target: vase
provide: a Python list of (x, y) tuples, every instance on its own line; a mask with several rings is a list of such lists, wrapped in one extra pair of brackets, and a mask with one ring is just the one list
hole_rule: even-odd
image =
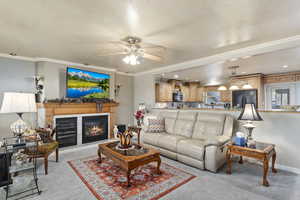
[(139, 120), (141, 119), (137, 120), (137, 126), (140, 127), (141, 127), (141, 120)]

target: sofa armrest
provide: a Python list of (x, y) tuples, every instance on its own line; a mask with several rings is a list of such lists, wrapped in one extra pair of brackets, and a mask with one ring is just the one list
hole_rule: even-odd
[(206, 148), (208, 146), (222, 146), (229, 142), (231, 139), (230, 137), (226, 136), (222, 135), (224, 136), (217, 136), (214, 138), (209, 138), (205, 140), (205, 144)]

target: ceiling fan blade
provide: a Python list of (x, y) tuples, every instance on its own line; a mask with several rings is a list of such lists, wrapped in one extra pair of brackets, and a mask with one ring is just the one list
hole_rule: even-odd
[(127, 52), (123, 51), (117, 51), (115, 52), (106, 52), (98, 54), (98, 56), (107, 56), (120, 55), (129, 54)]
[(149, 49), (155, 48), (163, 50), (166, 50), (166, 47), (159, 45), (148, 43), (142, 42), (141, 45), (142, 48)]
[(163, 58), (162, 57), (147, 53), (144, 53), (143, 58), (149, 59), (157, 62), (162, 62), (163, 60)]

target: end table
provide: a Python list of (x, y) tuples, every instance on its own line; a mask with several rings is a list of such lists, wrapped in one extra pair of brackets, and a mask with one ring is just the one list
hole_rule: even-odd
[(232, 159), (231, 159), (233, 155), (237, 155), (240, 156), (239, 164), (243, 164), (243, 157), (247, 157), (252, 158), (259, 160), (263, 162), (263, 183), (261, 183), (265, 186), (269, 186), (269, 181), (268, 183), (267, 177), (269, 166), (269, 161), (271, 157), (272, 159), (272, 172), (275, 173), (278, 171), (275, 168), (276, 155), (275, 146), (274, 144), (263, 143), (261, 142), (256, 142), (256, 146), (255, 148), (251, 148), (234, 145), (233, 143), (229, 143), (227, 146), (226, 158), (227, 160), (227, 174), (231, 174), (232, 163)]

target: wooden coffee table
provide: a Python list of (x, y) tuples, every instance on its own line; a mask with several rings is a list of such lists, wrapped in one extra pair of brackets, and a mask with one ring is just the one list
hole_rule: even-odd
[(127, 185), (129, 188), (130, 184), (130, 175), (132, 170), (140, 166), (153, 162), (157, 162), (157, 174), (160, 174), (160, 166), (161, 162), (160, 155), (159, 151), (152, 148), (146, 148), (144, 147), (140, 148), (140, 146), (135, 145), (135, 147), (131, 149), (124, 151), (126, 150), (120, 150), (116, 147), (119, 143), (119, 141), (114, 141), (112, 142), (105, 143), (103, 144), (99, 144), (98, 149), (98, 154), (99, 158), (98, 162), (101, 163), (101, 154), (102, 154), (114, 161), (117, 164), (126, 172), (127, 178)]
[(275, 173), (278, 171), (275, 168), (276, 153), (275, 149), (275, 145), (266, 143), (258, 142), (256, 142), (256, 147), (254, 148), (243, 147), (235, 145), (231, 143), (227, 145), (228, 149), (227, 150), (226, 156), (227, 160), (227, 173), (231, 175), (231, 171), (232, 159), (231, 160), (232, 155), (239, 155), (240, 157), (239, 163), (243, 165), (243, 157), (248, 157), (253, 158), (259, 160), (263, 162), (263, 185), (265, 186), (269, 186), (269, 183), (267, 179), (267, 176), (269, 168), (269, 161), (271, 157), (272, 159), (272, 172)]

